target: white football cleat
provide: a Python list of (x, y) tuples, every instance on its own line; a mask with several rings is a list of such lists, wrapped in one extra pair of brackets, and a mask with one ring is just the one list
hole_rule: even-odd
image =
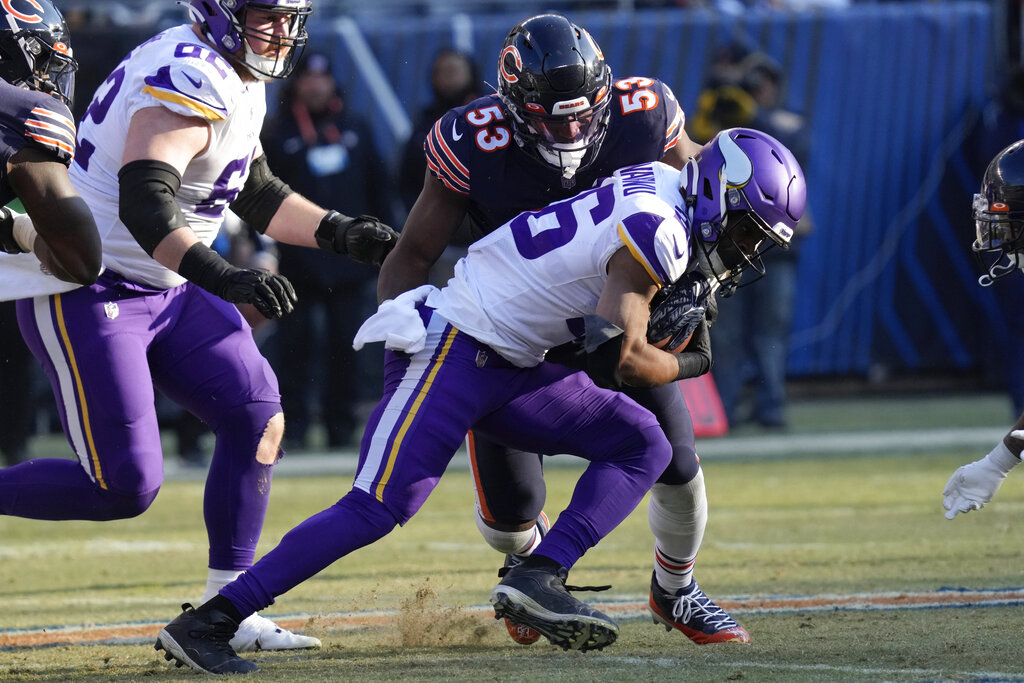
[(318, 638), (295, 633), (280, 627), (268, 618), (254, 613), (240, 622), (237, 631), (229, 643), (231, 647), (236, 653), (241, 652), (265, 650), (283, 650), (320, 648), (322, 644)]

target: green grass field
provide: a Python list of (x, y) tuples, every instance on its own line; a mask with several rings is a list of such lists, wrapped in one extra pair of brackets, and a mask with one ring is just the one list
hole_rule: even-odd
[[(472, 492), (468, 472), (449, 472), (417, 518), (379, 543), (348, 557), (280, 599), (266, 614), (284, 619), (307, 615), (301, 629), (325, 641), (319, 652), (247, 654), (261, 664), (260, 681), (396, 680), (607, 681), (635, 680), (903, 681), (1024, 678), (1019, 648), (1024, 624), (1022, 606), (780, 611), (771, 596), (834, 596), (924, 593), (946, 587), (977, 589), (1022, 587), (1024, 480), (1013, 476), (986, 510), (950, 521), (943, 519), (940, 491), (953, 468), (984, 453), (957, 452), (756, 459), (704, 458), (711, 515), (696, 574), (704, 590), (720, 601), (747, 605), (732, 612), (752, 633), (751, 645), (698, 646), (651, 623), (639, 610), (622, 612), (619, 642), (599, 653), (563, 652), (543, 642), (527, 647), (514, 645), (484, 607), (502, 558), (481, 542), (472, 519)], [(195, 681), (200, 674), (174, 667), (152, 648), (152, 635), (122, 634), (125, 623), (151, 633), (177, 613), (181, 602), (197, 600), (205, 580), (206, 541), (202, 523), (200, 482), (171, 481), (148, 512), (137, 519), (104, 523), (73, 522), (51, 523), (0, 517), (0, 681)], [(571, 583), (612, 583), (611, 592), (585, 595), (586, 600), (629, 604), (645, 602), (653, 560), (644, 504), (574, 568)], [(291, 526), (332, 503), (349, 488), (351, 477), (277, 478), (260, 552), (272, 547)], [(579, 469), (548, 470), (549, 515), (565, 506)], [(88, 644), (71, 644), (76, 636), (114, 625), (109, 638)], [(372, 625), (356, 626), (351, 613), (359, 613)], [(766, 609), (755, 609), (756, 598), (765, 598)]]

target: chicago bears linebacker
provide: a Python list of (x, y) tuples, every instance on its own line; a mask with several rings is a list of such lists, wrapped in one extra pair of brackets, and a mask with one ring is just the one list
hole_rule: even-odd
[[(211, 600), (195, 609), (189, 607), (159, 632), (156, 647), (181, 664), (212, 673), (250, 672), (258, 666), (237, 656), (228, 642), (239, 620), (346, 555), (377, 540), (413, 516), (436, 485), (469, 429), (512, 447), (537, 452), (576, 454), (590, 461), (568, 505), (528, 559), (509, 569), (490, 595), (496, 615), (533, 628), (558, 646), (585, 651), (614, 643), (619, 627), (610, 617), (571, 596), (564, 583), (573, 564), (632, 511), (669, 462), (672, 448), (653, 414), (622, 393), (600, 387), (653, 386), (670, 382), (692, 370), (686, 353), (673, 354), (648, 343), (650, 305), (655, 294), (700, 267), (723, 286), (731, 286), (772, 245), (787, 245), (805, 204), (804, 176), (791, 153), (774, 139), (750, 129), (724, 131), (680, 171), (658, 162), (624, 168), (596, 187), (533, 212), (524, 213), (472, 245), (443, 290), (425, 285), (382, 304), (356, 335), (356, 347), (368, 341), (384, 341), (387, 351), (384, 395), (368, 419), (353, 488), (332, 507), (318, 513), (287, 533), (280, 544)], [(587, 373), (543, 361), (547, 350), (577, 339), (583, 344)]]
[[(983, 176), (981, 190), (974, 198), (973, 207), (976, 235), (972, 248), (984, 265), (985, 272), (979, 279), (979, 285), (988, 286), (1024, 268), (1024, 140), (1018, 140), (999, 152), (990, 162)], [(980, 509), (991, 500), (1010, 471), (1020, 464), (1024, 443), (1024, 414), (1022, 414), (1007, 434), (985, 457), (960, 467), (953, 473), (943, 490), (943, 503), (946, 518), (952, 520), (958, 514)]]
[[(601, 51), (591, 35), (562, 15), (542, 14), (519, 23), (506, 37), (498, 59), (498, 92), (448, 112), (436, 124), (423, 145), (428, 167), (421, 193), (404, 226), (402, 236), (382, 267), (378, 283), (378, 301), (388, 300), (427, 281), (428, 269), (435, 263), (468, 213), (479, 237), (520, 213), (571, 195), (624, 166), (659, 160), (680, 169), (699, 148), (684, 132), (685, 116), (668, 85), (646, 76), (614, 79)], [(700, 590), (692, 575), (706, 524), (707, 506), (703, 475), (697, 458), (692, 420), (678, 387), (669, 385), (653, 388), (628, 388), (628, 395), (656, 414), (673, 448), (673, 459), (652, 490), (648, 517), (656, 540), (650, 600), (655, 619), (700, 643), (749, 641), (748, 633)], [(472, 433), (469, 438), (470, 463), (477, 483), (476, 524), (489, 545), (506, 554), (506, 564), (515, 563), (535, 549), (548, 524), (542, 509), (546, 494), (539, 455), (513, 451)], [(510, 626), (510, 635), (523, 645), (536, 641), (539, 634)]]
[[(0, 301), (65, 290), (93, 283), (101, 269), (100, 243), (93, 215), (71, 184), (67, 168), (74, 155), (75, 127), (70, 110), (74, 89), (74, 78), (78, 65), (73, 56), (68, 29), (61, 13), (49, 0), (13, 1), (0, 5), (0, 274)], [(22, 207), (5, 205), (19, 199)]]
[[(162, 483), (162, 455), (154, 399), (155, 387), (209, 424), (216, 438), (203, 507), (210, 545), (207, 597), (251, 565), (264, 519), (272, 475), (284, 427), (277, 381), (234, 303), (251, 303), (267, 318), (289, 313), (296, 297), (287, 279), (264, 271), (235, 268), (210, 249), (227, 207), (275, 239), (376, 261), (374, 250), (349, 250), (347, 239), (370, 232), (386, 243), (395, 233), (370, 217), (349, 218), (317, 206), (291, 190), (271, 173), (258, 142), (265, 109), (265, 81), (287, 76), (307, 40), (305, 26), (311, 0), (193, 0), (188, 4), (193, 22), (168, 29), (134, 49), (99, 87), (80, 125), (71, 180), (92, 209), (102, 241), (104, 272), (93, 286), (17, 302), (21, 333), (49, 376), (67, 437), (79, 460), (34, 460), (0, 471), (0, 513), (31, 518), (107, 520), (141, 515), (153, 501)], [(248, 615), (234, 642), (239, 650), (316, 647), (319, 640), (287, 632), (259, 615)]]

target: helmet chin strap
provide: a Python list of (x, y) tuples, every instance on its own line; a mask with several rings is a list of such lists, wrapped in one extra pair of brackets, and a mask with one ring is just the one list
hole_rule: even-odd
[(1000, 259), (989, 268), (988, 272), (982, 275), (978, 279), (979, 285), (986, 287), (990, 286), (997, 280), (1010, 274), (1018, 268), (1024, 271), (1024, 256), (1020, 253), (1015, 253), (1012, 255), (1008, 253), (1004, 253)]
[(575, 184), (575, 174), (582, 162), (587, 150), (559, 151), (555, 151), (542, 147), (538, 146), (537, 150), (541, 157), (549, 164), (562, 170), (562, 177), (561, 179), (563, 188), (572, 188)]
[(277, 57), (270, 58), (260, 55), (253, 51), (249, 43), (248, 39), (243, 36), (244, 51), (244, 55), (241, 61), (256, 79), (262, 81), (270, 81), (278, 77), (283, 73), (288, 60), (283, 60)]

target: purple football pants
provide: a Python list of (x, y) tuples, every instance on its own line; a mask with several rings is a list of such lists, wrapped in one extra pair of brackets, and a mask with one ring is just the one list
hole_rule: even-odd
[(206, 485), (204, 512), (210, 543), (210, 568), (236, 571), (251, 566), (266, 511), (273, 467), (256, 461), (257, 447), (270, 418), (281, 411), (276, 376), (255, 345), (250, 328), (234, 306), (189, 283), (169, 290), (151, 290), (107, 271), (96, 284), (59, 295), (17, 301), (18, 320), (24, 338), (50, 379), (66, 436), (78, 460), (36, 459), (0, 471), (0, 514), (48, 520), (82, 519), (99, 521), (137, 516), (147, 509), (159, 491), (163, 476), (161, 441), (154, 404), (154, 386), (203, 420), (217, 437)]
[(245, 615), (271, 605), (274, 599), (352, 551), (376, 541), (413, 516), (433, 490), (470, 428), (525, 450), (578, 455), (590, 461), (568, 505), (535, 551), (569, 567), (631, 513), (669, 462), (672, 449), (653, 415), (623, 394), (597, 388), (586, 375), (547, 363), (530, 368), (516, 368), (490, 348), (452, 327), (444, 319), (424, 308), (428, 335), (425, 350), (412, 355), (387, 353), (384, 395), (372, 413), (361, 443), (359, 466), (352, 489), (340, 502), (299, 524), (249, 570), (221, 591)]

